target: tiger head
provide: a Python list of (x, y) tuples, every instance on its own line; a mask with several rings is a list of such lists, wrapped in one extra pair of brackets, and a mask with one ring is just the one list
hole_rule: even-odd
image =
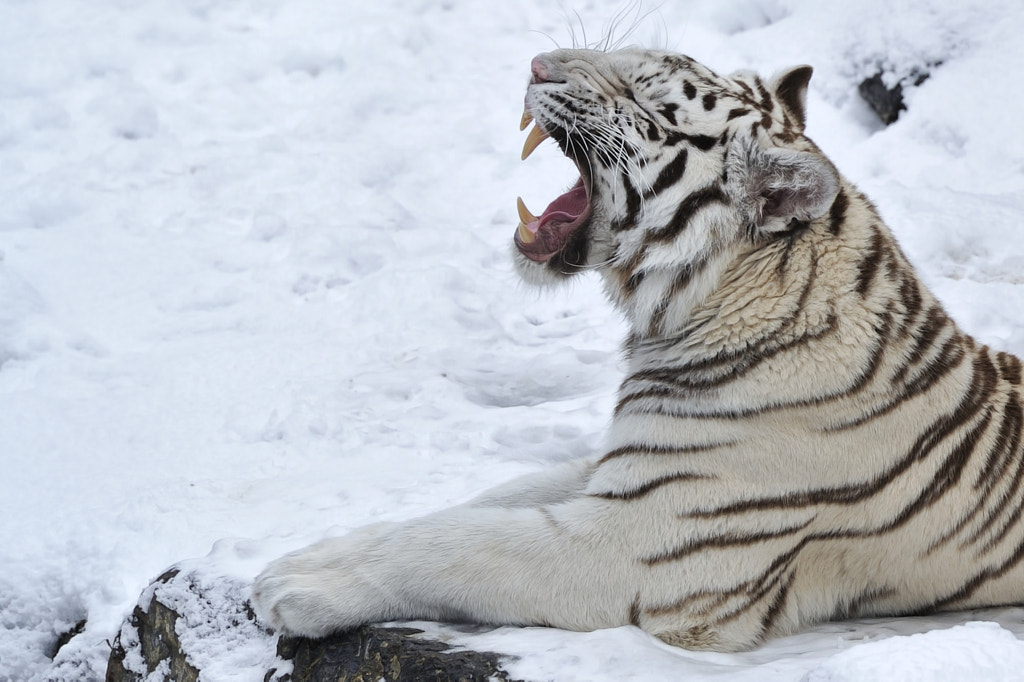
[(722, 77), (686, 56), (634, 48), (610, 52), (575, 49), (540, 54), (532, 61), (532, 78), (527, 89), (522, 129), (534, 122), (522, 154), (525, 159), (541, 141), (551, 137), (578, 168), (580, 179), (536, 217), (519, 201), (520, 223), (514, 238), (517, 269), (528, 282), (551, 283), (587, 269), (601, 270), (614, 301), (620, 303), (643, 277), (665, 270), (714, 271), (709, 265), (793, 231), (828, 212), (839, 190), (839, 176), (832, 165), (804, 135), (806, 89), (812, 70), (807, 65), (788, 69), (766, 81), (746, 71)]

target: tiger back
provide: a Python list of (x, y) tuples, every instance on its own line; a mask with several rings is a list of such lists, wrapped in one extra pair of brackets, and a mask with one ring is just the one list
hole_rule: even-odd
[(314, 546), (273, 563), (256, 582), (255, 602), (266, 620), (291, 633), (315, 634), (385, 618), (449, 618), (587, 629), (632, 623), (673, 644), (698, 649), (738, 650), (825, 619), (858, 615), (894, 615), (1015, 603), (1024, 601), (1024, 459), (1021, 452), (1021, 362), (980, 344), (960, 331), (916, 274), (873, 206), (804, 135), (806, 90), (812, 69), (798, 66), (765, 81), (751, 72), (721, 76), (682, 55), (632, 49), (619, 51), (560, 50), (534, 58), (523, 123), (533, 123), (523, 158), (549, 137), (576, 163), (581, 179), (536, 217), (520, 201), (520, 222), (514, 237), (516, 267), (525, 280), (546, 286), (592, 269), (601, 274), (608, 297), (629, 321), (628, 365), (604, 449), (591, 458), (505, 485), (471, 503), (407, 523)]

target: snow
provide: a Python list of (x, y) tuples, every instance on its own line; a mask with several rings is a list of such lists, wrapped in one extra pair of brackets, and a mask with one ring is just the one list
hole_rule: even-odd
[[(519, 285), (508, 258), (518, 196), (541, 208), (574, 178), (572, 166), (549, 147), (520, 163), (518, 124), (530, 57), (576, 37), (595, 41), (623, 3), (587, 0), (561, 11), (540, 0), (506, 3), (377, 0), (373, 3), (251, 0), (11, 0), (0, 7), (0, 414), (0, 680), (101, 679), (112, 639), (150, 581), (181, 560), (229, 603), (268, 560), (306, 543), (378, 520), (402, 520), (465, 500), (491, 485), (588, 452), (599, 445), (622, 369), (617, 347), (624, 330), (591, 277), (543, 295)], [(808, 133), (877, 204), (924, 277), (965, 329), (986, 343), (1024, 355), (1024, 196), (1024, 138), (1021, 134), (1024, 10), (1015, 0), (865, 0), (855, 3), (803, 0), (695, 0), (639, 8), (636, 32), (622, 38), (634, 15), (627, 14), (615, 38), (682, 51), (721, 71), (748, 67), (767, 74), (790, 64), (813, 64)], [(1021, 669), (1024, 610), (1010, 608), (930, 617), (830, 623), (741, 655), (701, 654), (669, 648), (633, 628), (576, 634), (540, 628), (442, 631), (452, 641), (522, 656), (512, 672), (540, 680), (696, 679), (739, 680), (1011, 679)], [(274, 653), (271, 637), (208, 627), (193, 646), (214, 680), (261, 680)], [(878, 65), (907, 88), (908, 112), (884, 130), (856, 94), (856, 84)], [(85, 618), (86, 629), (54, 655), (57, 637)], [(915, 87), (907, 80), (924, 68), (932, 77)]]
[[(835, 655), (808, 673), (805, 682), (845, 682), (855, 680), (909, 679), (936, 681), (955, 679), (983, 679), (990, 682), (999, 681), (1011, 682), (1019, 678), (1021, 667), (1024, 663), (1024, 644), (1009, 632), (994, 623), (971, 622), (948, 630), (887, 639), (858, 646)], [(942, 651), (944, 655), (936, 656), (936, 651)]]

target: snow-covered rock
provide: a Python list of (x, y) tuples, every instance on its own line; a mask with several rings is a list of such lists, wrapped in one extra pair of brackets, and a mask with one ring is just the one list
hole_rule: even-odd
[(263, 682), (314, 682), (318, 680), (386, 680), (390, 682), (415, 682), (461, 680), (466, 682), (510, 679), (502, 670), (499, 655), (454, 648), (440, 640), (422, 636), (422, 630), (408, 627), (368, 626), (318, 640), (275, 637), (259, 626), (246, 598), (247, 584), (207, 573), (199, 566), (171, 568), (146, 588), (139, 602), (113, 642), (105, 676), (106, 682), (192, 682), (230, 679), (240, 670), (263, 671)]

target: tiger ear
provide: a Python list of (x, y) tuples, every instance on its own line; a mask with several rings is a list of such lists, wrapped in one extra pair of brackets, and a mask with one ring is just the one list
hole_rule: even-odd
[(756, 139), (737, 135), (732, 141), (727, 159), (728, 181), (727, 187), (733, 200), (743, 213), (748, 225), (760, 232), (780, 232), (790, 228), (792, 221), (810, 221), (822, 216), (829, 210), (839, 190), (839, 175), (833, 165), (820, 153), (776, 147), (763, 147)]
[(806, 124), (806, 97), (808, 84), (814, 69), (806, 64), (789, 68), (778, 73), (772, 78), (769, 84), (769, 89), (782, 106), (796, 121), (801, 132)]

